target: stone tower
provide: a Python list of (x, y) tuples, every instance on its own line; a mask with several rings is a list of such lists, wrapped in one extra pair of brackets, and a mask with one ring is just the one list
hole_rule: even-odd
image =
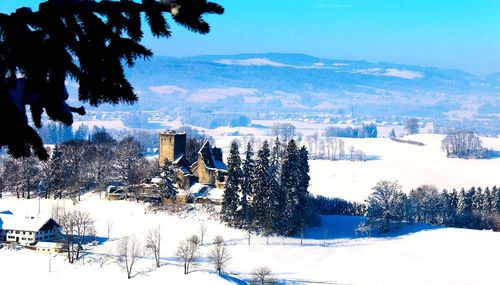
[(185, 155), (186, 149), (186, 133), (177, 133), (171, 130), (164, 132), (160, 132), (159, 137), (160, 144), (159, 145), (159, 162), (161, 167), (165, 159), (167, 159), (172, 162), (174, 161), (182, 155)]

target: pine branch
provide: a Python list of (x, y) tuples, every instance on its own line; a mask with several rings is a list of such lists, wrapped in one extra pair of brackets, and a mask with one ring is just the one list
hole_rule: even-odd
[(39, 158), (47, 157), (42, 141), (28, 123), (25, 105), (30, 105), (32, 119), (37, 128), (41, 128), (41, 120), (43, 112), (47, 113), (50, 119), (71, 125), (73, 121), (72, 112), (84, 114), (84, 109), (67, 106), (68, 94), (64, 84), (67, 77), (74, 79), (79, 85), (79, 100), (97, 106), (103, 103), (133, 103), (138, 100), (131, 85), (125, 77), (123, 65), (133, 66), (136, 60), (140, 58), (146, 59), (152, 56), (152, 52), (139, 43), (143, 36), (141, 25), (141, 12), (145, 17), (154, 36), (167, 38), (171, 36), (170, 28), (165, 17), (166, 13), (172, 14), (174, 20), (192, 31), (200, 33), (208, 33), (211, 27), (202, 19), (205, 14), (223, 14), (223, 9), (220, 5), (204, 0), (144, 0), (140, 3), (129, 0), (113, 1), (75, 0), (49, 0), (39, 5), (39, 10), (35, 12), (28, 8), (21, 8), (8, 15), (0, 13), (0, 77), (0, 130), (4, 135), (0, 139), (0, 147), (6, 146), (11, 154), (16, 157), (29, 156), (32, 148)]

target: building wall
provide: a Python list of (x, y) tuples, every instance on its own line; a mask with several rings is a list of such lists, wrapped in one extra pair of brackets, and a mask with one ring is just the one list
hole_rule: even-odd
[(215, 175), (215, 171), (207, 169), (205, 164), (201, 155), (198, 156), (198, 161), (196, 169), (194, 175), (198, 177), (198, 183), (205, 184), (214, 184), (216, 179)]
[(6, 234), (6, 242), (16, 242), (24, 245), (35, 242), (42, 241), (50, 241), (54, 240), (57, 236), (58, 232), (56, 228), (46, 231), (41, 231), (37, 232), (17, 230), (8, 230)]
[(40, 231), (36, 233), (36, 241), (52, 241), (56, 239), (59, 233), (57, 229), (56, 228), (52, 228), (52, 229), (45, 231)]
[(178, 186), (179, 189), (188, 189), (191, 185), (191, 180), (190, 176), (187, 176), (182, 173), (182, 171), (177, 171), (175, 172)]
[(174, 161), (176, 157), (180, 155), (185, 154), (186, 148), (186, 134), (178, 134), (174, 132), (161, 132), (159, 135), (160, 144), (159, 151), (159, 160), (160, 166), (163, 166), (164, 160), (167, 159), (170, 161)]
[(36, 241), (36, 233), (31, 231), (13, 230), (8, 230), (7, 232), (7, 236), (6, 241), (9, 242), (16, 242), (23, 245), (31, 243)]
[(44, 253), (48, 254), (48, 253), (52, 254), (59, 253), (63, 250), (60, 248), (42, 248), (36, 247), (36, 252), (39, 253)]

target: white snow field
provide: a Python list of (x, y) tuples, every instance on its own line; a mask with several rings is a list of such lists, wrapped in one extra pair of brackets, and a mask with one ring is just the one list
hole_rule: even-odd
[[(49, 256), (24, 249), (14, 251), (4, 248), (0, 250), (0, 276), (5, 282), (52, 284), (99, 284), (113, 282), (132, 284), (164, 283), (176, 284), (246, 284), (254, 268), (268, 265), (282, 284), (381, 284), (386, 285), (417, 284), (433, 285), (500, 284), (500, 276), (497, 272), (496, 257), (500, 256), (500, 233), (485, 231), (431, 227), (423, 225), (408, 226), (389, 236), (370, 238), (355, 238), (354, 229), (364, 218), (335, 216), (323, 217), (321, 226), (308, 229), (303, 246), (299, 238), (271, 239), (268, 246), (265, 237), (252, 237), (251, 246), (247, 245), (245, 232), (227, 227), (214, 220), (210, 220), (203, 210), (192, 211), (182, 217), (164, 213), (146, 213), (146, 205), (134, 202), (101, 200), (97, 194), (88, 194), (75, 206), (71, 200), (40, 200), (41, 217), (49, 215), (53, 206), (88, 211), (96, 221), (97, 237), (105, 242), (101, 245), (88, 248), (88, 255), (77, 264), (69, 265), (62, 254), (50, 258), (52, 272), (49, 273)], [(372, 159), (364, 162), (311, 160), (311, 193), (357, 201), (365, 200), (378, 179), (398, 180), (405, 191), (423, 184), (434, 184), (440, 188), (500, 185), (500, 158), (469, 160), (447, 158), (439, 148), (443, 135), (421, 134), (404, 138), (424, 142), (425, 147), (393, 142), (386, 138), (368, 139), (344, 139), (346, 147), (353, 146), (364, 151)], [(142, 241), (147, 232), (160, 224), (163, 235), (161, 268), (155, 270), (151, 256), (143, 257), (134, 269), (133, 278), (127, 281), (126, 272), (112, 259), (101, 269), (94, 258), (108, 252), (114, 256), (119, 237), (135, 236)], [(185, 275), (175, 252), (180, 240), (197, 233), (203, 220), (208, 226), (207, 237), (201, 251), (202, 257), (189, 274)], [(218, 233), (227, 241), (232, 258), (226, 270), (230, 276), (219, 277), (208, 262), (206, 254), (210, 249), (210, 242)], [(37, 216), (39, 201), (15, 199), (4, 195), (0, 202), (0, 211), (11, 210), (15, 215)], [(500, 138), (482, 138), (485, 147), (500, 151)], [(223, 147), (226, 159), (230, 140), (239, 137), (217, 136), (217, 145)], [(106, 241), (108, 220), (113, 224), (109, 240)], [(257, 136), (259, 140), (271, 137)]]
[[(360, 202), (364, 201), (372, 191), (371, 188), (380, 180), (397, 180), (403, 187), (403, 191), (407, 192), (423, 184), (434, 184), (440, 189), (464, 188), (500, 185), (500, 157), (485, 159), (469, 159), (447, 158), (445, 152), (441, 151), (441, 142), (445, 135), (421, 134), (408, 136), (403, 138), (426, 143), (422, 146), (394, 142), (387, 138), (361, 139), (344, 139), (346, 146), (353, 146), (364, 151), (368, 156), (374, 159), (363, 162), (349, 161), (331, 161), (319, 160), (311, 161), (311, 184), (310, 189), (311, 193), (332, 197), (337, 197)], [(500, 151), (500, 138), (490, 138), (482, 137), (483, 145), (492, 150)]]
[[(430, 134), (407, 135), (401, 139), (423, 142), (425, 146), (420, 146), (392, 141), (388, 138), (344, 138), (346, 154), (350, 146), (365, 152), (368, 159), (364, 161), (352, 161), (310, 160), (310, 172), (311, 178), (309, 191), (313, 194), (331, 197), (338, 197), (353, 201), (363, 202), (370, 194), (374, 185), (380, 180), (397, 180), (405, 192), (425, 184), (434, 184), (440, 189), (464, 188), (500, 185), (500, 156), (487, 159), (469, 159), (447, 158), (445, 153), (441, 149), (441, 142), (446, 135)], [(230, 143), (234, 138), (244, 141), (241, 137), (220, 136), (215, 138), (218, 146), (223, 148), (226, 160)], [(500, 153), (500, 138), (481, 137), (484, 147)], [(272, 141), (273, 137), (259, 136), (254, 138), (261, 141), (265, 139)], [(245, 151), (241, 147), (239, 151)]]
[[(364, 218), (334, 216), (322, 217), (322, 225), (308, 230), (302, 246), (298, 238), (271, 239), (268, 246), (265, 238), (252, 237), (251, 245), (247, 245), (245, 232), (229, 228), (213, 220), (208, 220), (203, 211), (191, 211), (189, 215), (181, 217), (158, 213), (145, 214), (145, 204), (125, 201), (102, 201), (97, 194), (90, 194), (83, 197), (82, 201), (73, 206), (72, 200), (40, 200), (41, 215), (48, 215), (54, 205), (67, 209), (78, 209), (88, 211), (96, 221), (98, 240), (106, 240), (108, 220), (113, 222), (110, 238), (101, 245), (88, 248), (88, 255), (73, 266), (65, 262), (63, 253), (52, 257), (25, 249), (15, 251), (4, 248), (0, 250), (0, 272), (3, 282), (22, 284), (153, 284), (245, 284), (254, 268), (258, 266), (269, 266), (282, 284), (381, 284), (389, 285), (412, 284), (440, 285), (445, 284), (455, 285), (500, 284), (500, 276), (497, 272), (496, 257), (500, 256), (500, 233), (484, 231), (431, 227), (422, 224), (404, 228), (390, 236), (374, 238), (355, 238), (353, 229)], [(230, 277), (218, 277), (205, 257), (201, 258), (188, 275), (183, 275), (183, 270), (174, 254), (180, 240), (198, 232), (202, 220), (209, 226), (201, 252), (204, 257), (210, 248), (210, 241), (220, 233), (228, 243), (232, 257), (226, 271), (230, 273)], [(151, 255), (143, 257), (133, 270), (133, 278), (128, 280), (123, 269), (113, 261), (109, 261), (102, 269), (92, 258), (108, 252), (113, 255), (119, 238), (123, 236), (135, 236), (141, 241), (148, 230), (161, 225), (163, 237), (160, 268), (155, 269)], [(19, 200), (8, 196), (0, 200), (0, 209), (9, 209), (18, 215), (38, 215), (38, 200)], [(49, 260), (52, 265), (49, 273)]]

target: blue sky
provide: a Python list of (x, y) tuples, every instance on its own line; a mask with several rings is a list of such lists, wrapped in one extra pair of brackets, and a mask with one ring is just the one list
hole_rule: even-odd
[[(221, 16), (208, 16), (207, 19), (212, 26), (212, 32), (207, 35), (194, 34), (172, 24), (174, 31), (172, 38), (159, 40), (147, 35), (143, 41), (159, 55), (186, 56), (208, 54), (227, 54), (269, 52), (302, 53), (325, 58), (344, 59), (357, 59), (377, 62), (380, 61), (436, 67), (450, 69), (460, 69), (482, 75), (500, 71), (500, 0), (260, 0), (214, 0), (225, 7), (226, 13)], [(0, 0), (0, 12), (11, 12), (19, 5), (37, 7), (38, 0)]]

